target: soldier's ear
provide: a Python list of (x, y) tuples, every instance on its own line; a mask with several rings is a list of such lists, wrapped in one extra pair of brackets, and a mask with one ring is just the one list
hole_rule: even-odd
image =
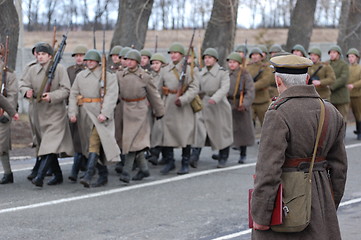
[(306, 79), (306, 84), (310, 83), (309, 82), (310, 76), (308, 73)]
[(275, 75), (275, 81), (277, 86), (281, 86), (283, 82), (282, 83), (282, 78), (278, 76)]

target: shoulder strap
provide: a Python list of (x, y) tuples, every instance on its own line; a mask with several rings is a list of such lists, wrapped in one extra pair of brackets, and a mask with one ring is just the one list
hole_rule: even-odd
[(311, 184), (312, 178), (312, 173), (315, 159), (319, 142), (319, 141), (321, 134), (325, 118), (325, 107), (324, 102), (320, 99), (319, 99), (321, 107), (320, 119), (319, 121), (318, 130), (317, 132), (315, 144), (313, 152), (312, 159), (309, 170), (309, 175), (308, 177)]

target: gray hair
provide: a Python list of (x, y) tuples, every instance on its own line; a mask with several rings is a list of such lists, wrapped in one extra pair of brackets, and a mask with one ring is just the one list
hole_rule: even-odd
[(306, 79), (308, 74), (307, 73), (303, 74), (292, 74), (280, 73), (276, 72), (275, 75), (276, 76), (280, 77), (283, 81), (283, 84), (287, 87), (295, 86), (296, 85), (306, 85)]

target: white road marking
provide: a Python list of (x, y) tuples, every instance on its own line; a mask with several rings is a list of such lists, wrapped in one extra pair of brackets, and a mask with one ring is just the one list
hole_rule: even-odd
[(159, 180), (147, 183), (144, 183), (126, 187), (122, 187), (100, 192), (83, 195), (74, 197), (58, 199), (58, 200), (49, 201), (33, 204), (16, 207), (10, 208), (1, 209), (0, 214), (4, 213), (13, 212), (41, 207), (59, 204), (63, 203), (92, 198), (99, 197), (116, 193), (124, 192), (136, 189), (148, 187), (168, 183), (179, 181), (200, 176), (239, 169), (248, 167), (255, 166), (256, 163), (251, 163), (247, 164), (237, 165), (225, 168), (207, 170), (174, 177), (166, 179)]

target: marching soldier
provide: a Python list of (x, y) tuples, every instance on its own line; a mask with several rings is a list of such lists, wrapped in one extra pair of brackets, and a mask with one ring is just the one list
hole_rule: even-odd
[(328, 53), (330, 57), (329, 63), (333, 69), (336, 79), (334, 83), (330, 86), (331, 92), (331, 102), (337, 109), (341, 114), (344, 118), (346, 122), (347, 119), (348, 111), (349, 110), (350, 94), (346, 86), (347, 82), (349, 78), (349, 68), (346, 62), (342, 58), (342, 52), (340, 47), (337, 45), (332, 47), (331, 47)]
[[(270, 85), (268, 89), (269, 89), (270, 98), (271, 100), (278, 96), (278, 92), (277, 87), (274, 80), (274, 74), (271, 74), (270, 77)], [(270, 57), (274, 57), (275, 55), (285, 53), (285, 52), (279, 44), (274, 44), (270, 47), (269, 51)]]
[(312, 66), (308, 68), (308, 74), (310, 75), (310, 79), (308, 84), (313, 84), (322, 99), (330, 100), (331, 92), (330, 87), (335, 81), (335, 74), (332, 68), (329, 63), (322, 63), (321, 60), (321, 50), (318, 48), (312, 48), (309, 52), (309, 56), (313, 64)]
[[(74, 182), (77, 181), (78, 172), (83, 165), (86, 165), (86, 157), (82, 153), (82, 149), (81, 144), (77, 122), (73, 123), (70, 122), (70, 130), (72, 135), (74, 151), (74, 158), (71, 173), (68, 179)], [(86, 66), (84, 62), (84, 57), (88, 49), (84, 46), (80, 45), (76, 46), (72, 53), (72, 57), (76, 60), (74, 65), (68, 67), (67, 70), (70, 82), (72, 87), (77, 74), (86, 69)]]
[(238, 45), (235, 49), (234, 51), (240, 54), (241, 58), (244, 59), (242, 58), (247, 58), (248, 50), (246, 46), (247, 45), (242, 44), (240, 45)]
[(230, 83), (230, 88), (228, 94), (228, 100), (232, 108), (233, 130), (233, 146), (240, 147), (240, 158), (238, 163), (242, 164), (246, 159), (246, 154), (247, 146), (252, 146), (255, 141), (254, 130), (254, 126), (252, 122), (252, 103), (254, 99), (255, 95), (254, 83), (252, 77), (241, 65), (243, 60), (237, 53), (233, 52), (227, 58), (228, 65), (230, 72), (229, 71)]
[(118, 86), (115, 75), (109, 72), (105, 73), (106, 79), (101, 79), (102, 72), (107, 70), (100, 67), (101, 58), (100, 54), (96, 49), (88, 50), (84, 58), (87, 65), (87, 69), (80, 72), (77, 76), (70, 92), (68, 113), (70, 122), (78, 122), (79, 131), (81, 140), (83, 155), (88, 156), (88, 161), (87, 170), (84, 177), (80, 182), (84, 187), (89, 188), (91, 184), (91, 180), (97, 167), (98, 171), (99, 177), (96, 183), (91, 186), (95, 187), (104, 186), (108, 181), (108, 171), (106, 165), (108, 161), (120, 161), (119, 156), (120, 152), (114, 136), (114, 109), (117, 101), (118, 91)]
[(261, 126), (262, 126), (265, 114), (267, 110), (270, 103), (270, 98), (268, 88), (270, 84), (270, 79), (272, 75), (272, 72), (268, 65), (263, 63), (262, 60), (263, 57), (262, 52), (259, 48), (253, 48), (249, 56), (253, 61), (247, 66), (246, 70), (250, 73), (252, 77), (254, 82), (255, 92), (255, 98), (252, 105), (253, 111), (253, 120), (255, 124), (257, 117), (260, 122)]
[(37, 57), (38, 63), (29, 68), (28, 73), (21, 84), (20, 89), (24, 97), (30, 99), (34, 98), (33, 105), (32, 118), (34, 121), (34, 127), (38, 145), (37, 156), (41, 156), (40, 165), (36, 177), (31, 181), (35, 186), (42, 187), (45, 174), (50, 166), (55, 176), (46, 184), (51, 185), (59, 184), (63, 182), (62, 172), (58, 160), (57, 155), (64, 152), (68, 155), (73, 155), (73, 149), (70, 131), (68, 121), (66, 115), (66, 104), (65, 102), (69, 95), (70, 83), (66, 70), (60, 63), (57, 67), (52, 81), (50, 91), (43, 94), (45, 83), (47, 80), (48, 69), (54, 53), (52, 47), (48, 44), (41, 44), (36, 47)]
[(213, 48), (207, 48), (204, 52), (202, 56), (205, 65), (200, 72), (200, 93), (203, 97), (202, 102), (203, 100), (202, 118), (198, 122), (202, 122), (206, 131), (203, 139), (203, 146), (211, 146), (212, 149), (219, 150), (217, 168), (224, 168), (228, 159), (230, 146), (233, 142), (232, 125), (232, 113), (231, 106), (227, 100), (227, 96), (230, 86), (230, 81), (229, 76), (226, 70), (218, 64), (218, 58), (219, 58), (217, 50)]
[(350, 64), (349, 65), (349, 77), (347, 85), (347, 87), (350, 92), (350, 106), (356, 122), (356, 131), (353, 132), (357, 135), (357, 140), (361, 140), (361, 66), (359, 65), (360, 55), (359, 51), (354, 48), (352, 48), (348, 50), (347, 55), (346, 55)]
[[(0, 109), (0, 157), (1, 161), (4, 171), (4, 177), (0, 180), (0, 184), (4, 184), (13, 183), (13, 174), (11, 170), (9, 152), (11, 149), (11, 133), (10, 129), (11, 119), (11, 115), (14, 115), (10, 111), (10, 115), (1, 108)], [(14, 109), (18, 108), (17, 107), (18, 91), (18, 83), (15, 75), (12, 70), (8, 69), (5, 65), (4, 59), (6, 54), (7, 54), (4, 45), (0, 44), (0, 88), (1, 90), (0, 95), (4, 96)]]
[[(158, 162), (159, 157), (161, 152), (162, 152), (162, 147), (160, 147), (162, 141), (161, 139), (162, 133), (161, 135), (162, 127), (162, 119), (157, 120), (159, 121), (154, 121), (154, 117), (151, 122), (152, 122), (151, 139), (150, 143), (151, 145), (150, 152), (150, 156), (146, 159), (154, 165), (163, 164), (164, 164), (165, 157), (162, 161)], [(159, 83), (160, 81), (160, 74), (161, 70), (165, 67), (167, 63), (166, 59), (164, 55), (160, 53), (156, 53), (152, 55), (151, 60), (151, 64), (152, 70), (151, 72), (152, 76), (152, 80), (157, 89), (160, 89)]]
[(279, 53), (284, 52), (284, 51), (281, 46), (282, 45), (277, 44), (273, 44), (270, 48), (269, 51), (270, 57), (272, 57)]
[(162, 70), (160, 76), (160, 84), (165, 105), (165, 115), (162, 121), (163, 125), (162, 140), (161, 146), (164, 147), (164, 152), (166, 156), (167, 165), (161, 170), (161, 174), (167, 174), (175, 168), (173, 148), (182, 148), (182, 166), (178, 174), (185, 174), (189, 172), (189, 161), (191, 150), (191, 145), (194, 141), (194, 113), (190, 103), (196, 96), (199, 90), (197, 73), (193, 76), (191, 75), (189, 66), (187, 66), (185, 81), (182, 87), (184, 90), (182, 95), (178, 97), (177, 94), (179, 86), (179, 81), (182, 70), (183, 61), (182, 61), (185, 54), (185, 49), (183, 45), (179, 43), (173, 43), (168, 50), (172, 62)]
[(141, 61), (140, 65), (143, 69), (148, 71), (149, 73), (152, 70), (150, 60), (152, 56), (151, 52), (147, 50), (143, 49), (140, 51), (141, 57)]
[(303, 57), (307, 58), (307, 56), (308, 58), (307, 53), (305, 49), (302, 45), (298, 44), (294, 45), (291, 51), (292, 54)]
[(111, 59), (111, 63), (108, 69), (114, 73), (119, 70), (121, 70), (121, 61), (119, 55), (120, 51), (122, 50), (122, 46), (118, 45), (115, 45), (111, 50), (109, 55)]
[(263, 63), (268, 64), (268, 59), (269, 61), (268, 56), (268, 50), (266, 46), (264, 45), (260, 45), (258, 46), (260, 50), (261, 48), (263, 58), (262, 61)]
[[(123, 170), (120, 176), (120, 181), (127, 183), (131, 180), (141, 180), (150, 175), (145, 157), (145, 150), (150, 147), (150, 136), (151, 128), (149, 123), (150, 121), (148, 111), (148, 100), (154, 112), (155, 117), (158, 119), (162, 118), (164, 114), (164, 107), (158, 91), (149, 74), (139, 66), (141, 59), (140, 53), (136, 50), (130, 50), (125, 57), (128, 61), (128, 67), (123, 71), (117, 73), (117, 78), (120, 92), (120, 96), (122, 100), (121, 104), (123, 112), (123, 123), (122, 150), (125, 155), (125, 162)], [(136, 159), (139, 171), (132, 179), (131, 175), (131, 172), (134, 162)]]

